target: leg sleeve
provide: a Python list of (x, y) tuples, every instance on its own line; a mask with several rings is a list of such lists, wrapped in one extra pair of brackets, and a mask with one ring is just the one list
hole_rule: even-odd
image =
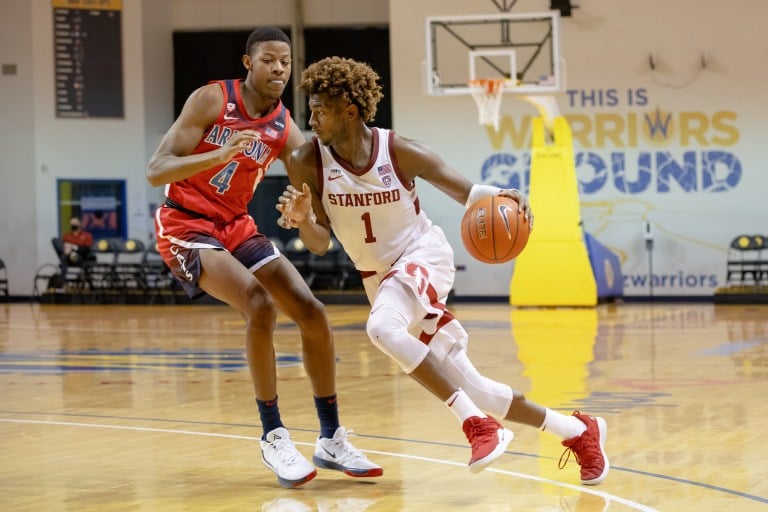
[(468, 357), (467, 351), (457, 344), (445, 359), (443, 365), (449, 377), (462, 388), (474, 403), (483, 411), (501, 418), (506, 417), (513, 398), (513, 391), (510, 386), (493, 380), (480, 374)]

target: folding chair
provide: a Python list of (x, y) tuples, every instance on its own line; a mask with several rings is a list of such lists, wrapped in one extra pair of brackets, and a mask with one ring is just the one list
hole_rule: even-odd
[(296, 237), (286, 241), (283, 253), (286, 257), (297, 269), (305, 280), (306, 282), (309, 276), (308, 261), (310, 252), (299, 237)]
[(338, 258), (338, 267), (340, 275), (340, 280), (338, 284), (340, 290), (355, 289), (362, 289), (363, 287), (362, 277), (360, 273), (356, 268), (354, 264), (346, 252), (343, 249), (339, 251)]
[(108, 303), (115, 301), (108, 298), (114, 299), (118, 294), (120, 289), (119, 284), (114, 271), (115, 267), (115, 261), (117, 249), (115, 240), (106, 238), (97, 240), (93, 243), (92, 252), (93, 258), (85, 263), (83, 268), (84, 272), (84, 277), (93, 302)]
[(332, 236), (329, 242), (328, 248), (325, 254), (319, 255), (312, 253), (308, 254), (307, 265), (308, 273), (307, 278), (307, 282), (309, 286), (315, 289), (340, 289), (341, 273), (339, 266), (339, 254), (341, 251), (341, 244)]
[[(766, 246), (763, 238), (759, 236), (742, 234), (735, 237), (729, 245), (727, 263), (726, 284), (733, 284), (737, 282), (741, 285), (750, 284), (758, 285), (761, 275), (761, 267), (760, 258), (762, 250)], [(732, 277), (739, 280), (732, 279)]]
[(129, 294), (138, 295), (140, 294), (143, 300), (147, 287), (144, 277), (142, 261), (144, 257), (145, 247), (144, 243), (140, 240), (136, 239), (131, 239), (119, 240), (113, 240), (114, 248), (114, 255), (113, 272), (114, 286), (121, 295), (123, 302), (126, 302)]
[(0, 258), (0, 294), (3, 294), (6, 302), (10, 302), (9, 293), (9, 285), (7, 273), (7, 268), (3, 260)]
[(60, 277), (63, 291), (71, 295), (73, 299), (78, 298), (88, 286), (85, 274), (85, 267), (88, 261), (93, 261), (90, 249), (78, 253), (79, 257), (73, 260), (67, 257), (64, 253), (64, 245), (60, 237), (53, 237), (51, 242), (58, 259), (60, 272)]
[(757, 271), (756, 280), (758, 285), (761, 285), (768, 281), (768, 236), (758, 235), (752, 235), (753, 242), (757, 251)]
[[(31, 299), (32, 302), (37, 301), (42, 302), (46, 299), (50, 298), (52, 302), (55, 302), (55, 294), (56, 288), (64, 285), (60, 265), (52, 263), (47, 263), (37, 268), (35, 273)], [(49, 295), (44, 298), (44, 293)]]
[(177, 281), (162, 258), (155, 242), (147, 245), (143, 255), (142, 264), (142, 268), (143, 280), (146, 286), (146, 293), (145, 298), (147, 303), (151, 303), (158, 299), (165, 304), (167, 302), (172, 303), (176, 302)]

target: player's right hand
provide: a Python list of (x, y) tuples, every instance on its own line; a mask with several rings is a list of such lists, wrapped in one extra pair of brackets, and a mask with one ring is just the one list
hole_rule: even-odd
[(232, 158), (238, 153), (247, 150), (260, 139), (260, 133), (251, 129), (244, 129), (246, 130), (238, 131), (231, 135), (222, 148), (226, 161)]

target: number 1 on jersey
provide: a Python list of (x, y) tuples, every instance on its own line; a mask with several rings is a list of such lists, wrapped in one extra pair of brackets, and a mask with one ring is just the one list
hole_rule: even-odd
[(372, 229), (370, 212), (365, 212), (361, 217), (365, 226), (365, 231), (366, 235), (365, 240), (364, 238), (365, 243), (372, 243), (376, 242), (376, 238), (373, 234)]

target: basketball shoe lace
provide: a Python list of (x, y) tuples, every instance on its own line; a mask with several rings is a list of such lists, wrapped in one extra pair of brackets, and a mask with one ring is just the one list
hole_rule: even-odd
[(276, 436), (270, 444), (273, 446), (275, 455), (279, 458), (280, 462), (287, 464), (297, 464), (302, 456), (296, 448), (290, 437), (284, 438)]
[(499, 442), (499, 429), (503, 428), (494, 418), (490, 417), (481, 418), (479, 417), (470, 417), (463, 423), (463, 429), (472, 449), (472, 457), (470, 465), (492, 453)]
[[(561, 455), (558, 465), (559, 469), (564, 469), (570, 458), (570, 454), (573, 453), (575, 460), (584, 470), (595, 469), (599, 470), (601, 462), (603, 459), (602, 452), (599, 444), (599, 440), (593, 440), (584, 435), (588, 432), (586, 430), (583, 434), (572, 442), (564, 451)], [(577, 410), (574, 414), (578, 415), (580, 414)]]
[(329, 439), (323, 441), (327, 446), (329, 445), (335, 447), (334, 456), (336, 462), (344, 466), (349, 466), (354, 461), (367, 458), (363, 453), (352, 445), (347, 438), (354, 436), (353, 431), (351, 430), (344, 430), (342, 435)]

